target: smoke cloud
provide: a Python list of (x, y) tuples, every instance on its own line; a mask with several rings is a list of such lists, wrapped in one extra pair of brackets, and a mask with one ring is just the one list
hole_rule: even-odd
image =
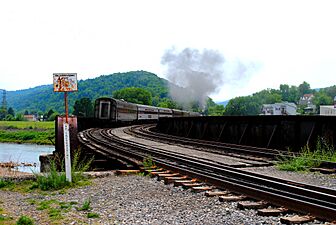
[(166, 75), (168, 80), (172, 83), (170, 86), (170, 96), (176, 101), (185, 106), (192, 102), (198, 102), (202, 108), (204, 108), (209, 95), (217, 92), (224, 82), (233, 82), (234, 80), (241, 79), (246, 74), (247, 66), (239, 61), (229, 63), (218, 51), (206, 49), (201, 51), (196, 49), (186, 48), (180, 52), (177, 51), (173, 48), (166, 51), (161, 60), (162, 65), (166, 66)]

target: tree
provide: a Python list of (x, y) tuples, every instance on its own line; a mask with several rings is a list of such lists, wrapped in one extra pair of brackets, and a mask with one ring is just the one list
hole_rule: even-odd
[(249, 96), (245, 96), (247, 97), (238, 97), (230, 100), (225, 109), (224, 115), (256, 115), (260, 114), (261, 107), (261, 103), (257, 102), (255, 97)]
[(152, 105), (152, 94), (148, 91), (144, 89), (140, 88), (132, 87), (128, 87), (130, 88), (124, 88), (114, 92), (113, 95), (114, 98), (120, 99), (124, 99), (125, 101), (134, 103), (148, 105)]
[(74, 109), (73, 114), (80, 117), (93, 117), (93, 105), (91, 99), (87, 98), (81, 98), (80, 100), (76, 100), (75, 104), (74, 105)]
[(17, 113), (15, 119), (15, 121), (23, 121), (24, 119), (24, 117), (22, 113)]
[(172, 100), (168, 98), (164, 98), (160, 103), (159, 101), (158, 107), (168, 108), (173, 109), (179, 109), (179, 107), (176, 102), (175, 102)]
[(280, 89), (281, 97), (283, 101), (290, 101), (289, 99), (290, 93), (290, 89), (289, 85), (285, 84), (280, 84)]
[(15, 113), (12, 107), (9, 107), (8, 111), (7, 112), (8, 114), (13, 116), (14, 118), (15, 114)]
[(60, 115), (56, 112), (55, 112), (49, 116), (47, 120), (50, 121), (54, 121), (57, 115)]
[(55, 111), (51, 109), (44, 115), (44, 119), (47, 119), (47, 121), (50, 117), (54, 112)]
[(219, 105), (214, 102), (211, 98), (208, 98), (208, 99), (206, 103), (206, 107), (204, 113), (205, 115), (214, 116), (220, 116), (224, 114), (224, 109), (225, 109), (223, 105)]
[(313, 102), (316, 106), (317, 111), (319, 112), (320, 105), (332, 105), (333, 103), (333, 99), (329, 96), (323, 92), (319, 92), (315, 93), (315, 95), (313, 99)]
[(304, 94), (308, 94), (312, 93), (312, 91), (310, 87), (310, 84), (304, 81), (303, 83), (299, 85), (298, 89), (299, 95), (299, 97), (303, 96)]

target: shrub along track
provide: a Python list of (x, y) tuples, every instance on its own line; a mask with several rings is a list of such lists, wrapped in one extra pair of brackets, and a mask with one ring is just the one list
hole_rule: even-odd
[[(185, 152), (169, 151), (168, 145), (162, 143), (150, 146), (140, 142), (134, 142), (135, 138), (126, 133), (133, 132), (129, 128), (105, 129), (91, 129), (81, 132), (78, 137), (80, 142), (89, 148), (111, 158), (117, 158), (122, 161), (138, 167), (142, 167), (142, 160), (150, 155), (155, 163), (158, 165), (181, 174), (196, 178), (221, 188), (245, 195), (254, 199), (263, 200), (270, 202), (275, 205), (282, 206), (300, 212), (309, 213), (319, 218), (330, 220), (336, 220), (336, 190), (281, 179), (253, 173), (241, 170), (215, 160), (210, 160), (206, 158), (198, 151), (194, 151), (193, 155)], [(213, 153), (209, 152), (206, 154), (213, 154), (215, 158), (221, 156), (217, 153)], [(136, 132), (139, 136), (141, 131)], [(204, 142), (202, 148), (206, 146)]]

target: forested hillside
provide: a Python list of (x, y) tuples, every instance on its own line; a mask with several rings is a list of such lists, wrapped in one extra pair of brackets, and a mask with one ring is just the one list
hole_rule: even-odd
[[(73, 92), (69, 94), (69, 99), (70, 113), (73, 109), (72, 107), (76, 100), (86, 97), (92, 100), (104, 96), (109, 96), (111, 97), (114, 91), (127, 87), (139, 87), (148, 90), (152, 95), (153, 105), (156, 105), (161, 100), (168, 97), (168, 81), (158, 77), (157, 75), (144, 71), (133, 71), (135, 72), (117, 73), (109, 75), (104, 75), (93, 79), (81, 80), (78, 83), (78, 92)], [(54, 93), (53, 90), (52, 84), (50, 84), (24, 90), (12, 91), (8, 91), (7, 96), (8, 106), (13, 107), (16, 112), (22, 112), (26, 110), (38, 112), (39, 111), (45, 112), (52, 109), (62, 113), (64, 110), (64, 106), (63, 93)]]

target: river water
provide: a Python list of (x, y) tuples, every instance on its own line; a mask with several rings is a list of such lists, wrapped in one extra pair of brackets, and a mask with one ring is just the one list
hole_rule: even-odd
[(17, 168), (19, 171), (26, 172), (40, 172), (40, 168), (39, 155), (44, 154), (49, 154), (53, 152), (55, 148), (54, 146), (44, 145), (22, 144), (4, 143), (0, 143), (0, 163), (3, 162), (9, 162), (11, 161), (15, 163), (29, 163), (34, 165), (35, 163), (35, 166), (20, 166)]

